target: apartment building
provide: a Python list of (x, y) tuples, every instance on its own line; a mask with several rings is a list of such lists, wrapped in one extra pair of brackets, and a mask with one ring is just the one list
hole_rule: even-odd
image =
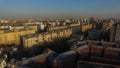
[(30, 35), (22, 36), (21, 39), (23, 47), (28, 48), (29, 48), (35, 45), (39, 45), (43, 43), (50, 42), (56, 39), (57, 37), (57, 39), (62, 38), (66, 38), (71, 36), (72, 34), (72, 28), (68, 28), (68, 29), (59, 30), (50, 32), (48, 32), (37, 34)]
[(10, 31), (5, 31), (2, 33), (0, 33), (0, 45), (6, 45), (4, 46), (15, 44), (16, 45), (20, 45), (20, 36), (31, 34), (35, 34), (36, 32), (36, 30), (34, 29), (25, 29), (23, 30)]

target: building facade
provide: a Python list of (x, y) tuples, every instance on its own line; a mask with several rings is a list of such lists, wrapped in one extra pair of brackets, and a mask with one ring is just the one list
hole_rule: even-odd
[(16, 45), (20, 45), (20, 36), (31, 34), (35, 34), (36, 32), (36, 30), (34, 29), (31, 29), (27, 30), (23, 30), (19, 31), (5, 32), (0, 34), (0, 42), (1, 40), (0, 45), (6, 45), (4, 46), (9, 45), (15, 44)]
[(116, 36), (115, 37), (115, 41), (118, 42), (120, 41), (120, 23), (118, 26), (117, 24)]
[(21, 39), (23, 47), (28, 48), (32, 47), (33, 46), (38, 44), (39, 45), (46, 42), (50, 42), (56, 39), (65, 38), (70, 37), (72, 34), (72, 28), (67, 28), (69, 29), (65, 29), (56, 31), (48, 32), (37, 34), (29, 35), (21, 37)]

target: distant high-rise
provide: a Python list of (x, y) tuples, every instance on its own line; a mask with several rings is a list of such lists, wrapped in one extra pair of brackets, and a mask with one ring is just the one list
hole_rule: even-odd
[(114, 42), (119, 42), (120, 40), (120, 35), (119, 37), (120, 33), (120, 24), (117, 23), (116, 25), (115, 23), (111, 30), (111, 41)]
[(116, 42), (120, 41), (120, 25), (117, 25), (116, 36), (115, 37), (115, 41), (118, 41)]

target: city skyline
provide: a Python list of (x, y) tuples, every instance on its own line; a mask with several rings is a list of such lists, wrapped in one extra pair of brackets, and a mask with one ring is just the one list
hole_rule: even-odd
[(119, 8), (120, 4), (119, 5), (120, 1), (120, 0), (92, 0), (93, 1), (89, 0), (90, 1), (86, 0), (1, 0), (0, 3), (0, 10), (1, 8), (0, 14), (0, 18), (31, 18), (48, 17), (63, 17), (67, 16), (78, 17), (98, 17), (100, 18), (105, 17), (103, 18), (108, 17), (120, 17), (119, 12), (120, 14), (120, 6)]

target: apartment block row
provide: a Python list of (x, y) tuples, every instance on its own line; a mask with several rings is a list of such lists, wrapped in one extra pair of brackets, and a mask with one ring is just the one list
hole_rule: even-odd
[(42, 45), (44, 43), (50, 42), (56, 40), (57, 39), (70, 37), (72, 34), (72, 28), (66, 28), (68, 29), (64, 29), (55, 31), (48, 32), (37, 34), (35, 34), (24, 36), (21, 37), (21, 40), (23, 47), (28, 48), (29, 48), (35, 45)]
[(76, 23), (72, 24), (62, 26), (59, 26), (49, 27), (48, 26), (47, 31), (51, 31), (55, 30), (68, 28), (71, 27), (79, 27), (80, 25), (80, 23)]
[(36, 32), (36, 30), (34, 29), (28, 29), (26, 30), (13, 31), (4, 31), (4, 33), (0, 33), (0, 45), (8, 46), (9, 45), (15, 44), (16, 45), (20, 45), (21, 44), (20, 41), (20, 36), (31, 34), (35, 34)]

